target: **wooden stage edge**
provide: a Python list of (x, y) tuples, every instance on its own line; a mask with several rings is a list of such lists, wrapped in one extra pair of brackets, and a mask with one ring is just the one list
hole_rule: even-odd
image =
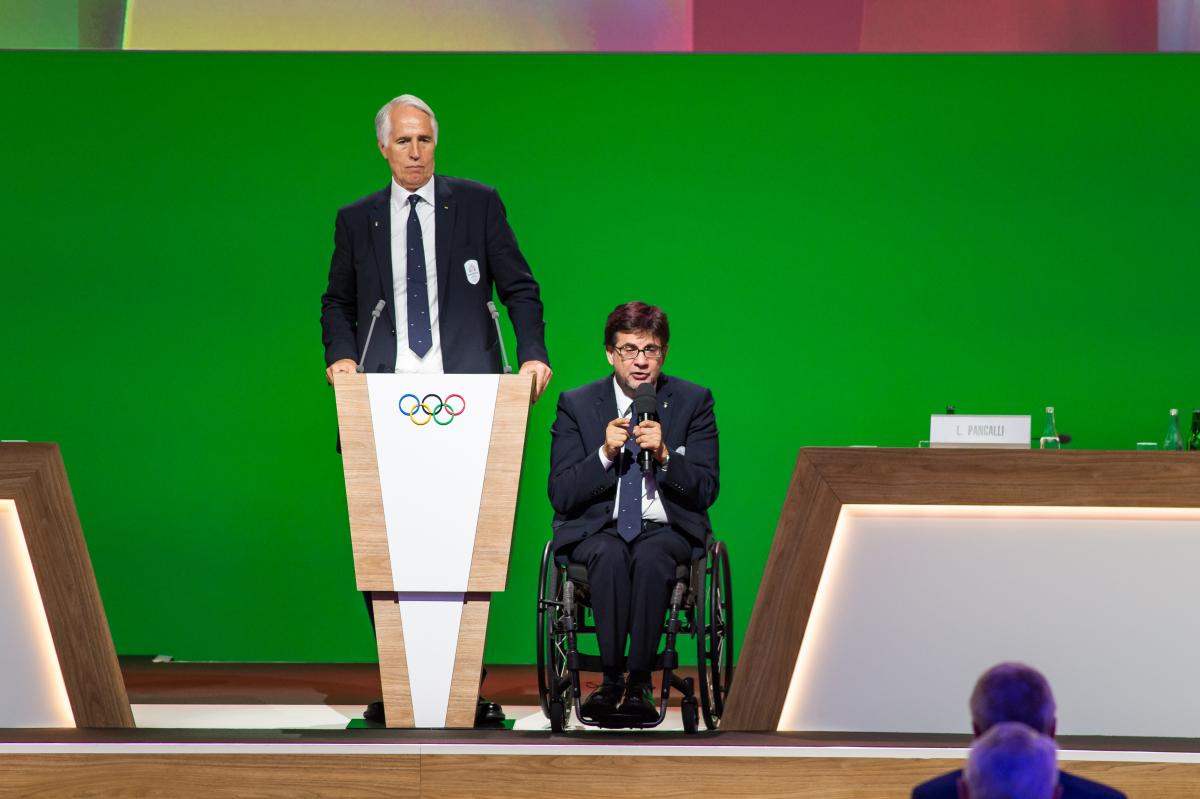
[[(0, 797), (247, 797), (534, 797), (563, 794), (585, 799), (625, 794), (694, 799), (698, 796), (857, 799), (907, 797), (914, 784), (961, 765), (966, 751), (962, 742), (917, 741), (911, 736), (886, 736), (872, 742), (843, 736), (823, 740), (811, 734), (710, 733), (688, 738), (669, 734), (586, 734), (555, 736), (539, 733), (488, 732), (451, 733), (383, 730), (323, 731), (76, 731), (0, 730)], [(1172, 799), (1195, 796), (1200, 779), (1200, 741), (1138, 741), (1139, 748), (1119, 748), (1134, 742), (1097, 739), (1088, 748), (1074, 749), (1064, 742), (1059, 761), (1066, 770), (1119, 787), (1132, 799)]]

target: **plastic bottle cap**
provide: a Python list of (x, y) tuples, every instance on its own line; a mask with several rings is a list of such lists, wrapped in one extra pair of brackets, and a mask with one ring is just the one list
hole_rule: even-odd
[(1178, 414), (1178, 409), (1174, 408), (1170, 409), (1169, 414), (1173, 416), (1177, 416)]
[(1054, 413), (1054, 407), (1052, 406), (1047, 406), (1045, 410), (1047, 414), (1048, 413)]

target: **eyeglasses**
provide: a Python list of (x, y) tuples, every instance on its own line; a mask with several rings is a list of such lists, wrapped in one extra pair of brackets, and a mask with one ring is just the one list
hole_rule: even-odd
[(661, 359), (664, 348), (658, 345), (648, 345), (642, 348), (639, 348), (632, 344), (627, 344), (622, 346), (613, 348), (623, 361), (628, 361), (636, 358), (643, 353), (648, 360), (656, 361)]

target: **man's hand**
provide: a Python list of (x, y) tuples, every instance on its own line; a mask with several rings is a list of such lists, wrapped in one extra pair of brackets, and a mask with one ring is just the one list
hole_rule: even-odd
[(331, 364), (326, 371), (327, 380), (331, 385), (333, 381), (334, 374), (352, 374), (356, 372), (357, 364), (353, 359), (340, 359)]
[(534, 376), (533, 397), (533, 402), (537, 402), (547, 386), (553, 374), (551, 368), (546, 364), (540, 361), (533, 360), (522, 363), (517, 374), (531, 374)]
[(668, 450), (662, 439), (662, 428), (659, 422), (651, 420), (646, 420), (637, 425), (633, 432), (635, 441), (641, 449), (650, 451), (657, 462), (661, 465), (668, 456)]
[(618, 417), (608, 423), (606, 428), (605, 455), (609, 461), (615, 461), (629, 437), (629, 419), (625, 417)]

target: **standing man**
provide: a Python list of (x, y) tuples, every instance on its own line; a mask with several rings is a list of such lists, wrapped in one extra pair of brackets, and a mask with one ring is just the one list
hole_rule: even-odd
[[(361, 362), (365, 372), (434, 373), (498, 373), (502, 371), (500, 345), (487, 305), (495, 288), (508, 311), (517, 336), (519, 372), (533, 374), (535, 400), (543, 392), (552, 375), (544, 339), (543, 309), (538, 285), (520, 251), (497, 190), (479, 183), (434, 174), (438, 124), (431, 107), (413, 95), (402, 95), (385, 104), (375, 117), (378, 147), (393, 175), (388, 186), (339, 210), (335, 223), (334, 248), (321, 318), (328, 381), (340, 373), (353, 373)], [(381, 299), (385, 304), (368, 351), (364, 353), (372, 312)]]
[[(393, 176), (388, 186), (339, 210), (335, 224), (334, 247), (321, 316), (327, 380), (332, 384), (334, 375), (354, 373), (360, 364), (366, 373), (501, 373), (501, 345), (488, 306), (495, 288), (508, 311), (517, 336), (519, 373), (533, 375), (533, 401), (541, 396), (552, 375), (544, 339), (543, 309), (538, 285), (519, 248), (496, 189), (476, 182), (434, 174), (438, 127), (436, 115), (424, 101), (406, 93), (385, 104), (375, 116), (377, 144)], [(480, 699), (475, 723), (495, 725), (505, 718), (499, 705)], [(371, 721), (384, 722), (382, 702), (371, 702), (363, 716)], [(373, 314), (381, 300), (383, 305), (368, 349), (367, 340)], [(372, 607), (369, 594), (365, 595), (369, 615)]]
[[(638, 301), (620, 305), (608, 316), (603, 339), (612, 374), (561, 395), (552, 432), (549, 496), (554, 510), (554, 547), (556, 554), (586, 565), (603, 671), (603, 684), (584, 701), (583, 713), (596, 719), (618, 713), (649, 721), (658, 717), (650, 679), (676, 566), (691, 561), (696, 551), (702, 551), (711, 529), (708, 510), (718, 496), (718, 436), (711, 390), (662, 373), (670, 342), (668, 320), (661, 309)], [(637, 387), (644, 383), (656, 387), (659, 420), (636, 423), (629, 413)], [(651, 454), (651, 469), (643, 472), (636, 455), (645, 450)], [(628, 660), (624, 656), (627, 635), (629, 640)]]

